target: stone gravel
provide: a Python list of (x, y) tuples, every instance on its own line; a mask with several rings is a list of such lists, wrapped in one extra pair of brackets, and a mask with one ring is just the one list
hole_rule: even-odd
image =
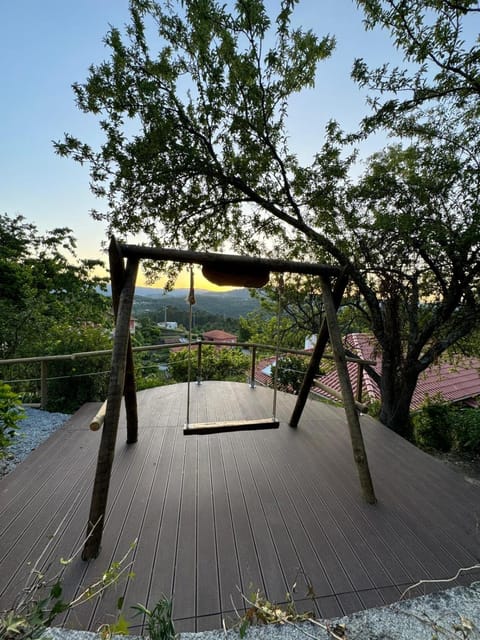
[(4, 476), (11, 471), (56, 430), (62, 426), (71, 416), (63, 413), (54, 413), (28, 407), (24, 408), (26, 417), (19, 422), (19, 428), (16, 435), (15, 440), (12, 445), (8, 447), (6, 458), (0, 460), (0, 476)]

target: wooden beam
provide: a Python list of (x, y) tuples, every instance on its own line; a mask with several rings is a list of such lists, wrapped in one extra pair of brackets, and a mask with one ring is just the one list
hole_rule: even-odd
[[(127, 444), (136, 443), (138, 439), (138, 413), (134, 365), (131, 338), (129, 333), (128, 342), (124, 392), (126, 416), (127, 436)], [(125, 270), (120, 246), (112, 236), (109, 248), (109, 259), (112, 294), (112, 303), (115, 320), (117, 319), (120, 296), (125, 280)]]
[(353, 452), (353, 456), (356, 464), (363, 495), (367, 503), (374, 504), (376, 500), (365, 448), (359, 419), (355, 404), (354, 396), (348, 372), (346, 358), (342, 342), (340, 330), (338, 325), (335, 304), (329, 282), (321, 277), (322, 289), (326, 320), (338, 376), (340, 384)]
[(107, 400), (102, 405), (99, 410), (90, 423), (89, 428), (93, 431), (98, 431), (103, 425), (105, 419)]
[[(306, 372), (297, 399), (289, 424), (293, 428), (297, 427), (307, 401), (314, 378), (318, 375), (319, 368), (329, 336), (327, 323), (324, 316), (320, 329), (318, 337)], [(348, 281), (347, 275), (343, 272), (341, 276), (336, 280), (333, 293), (333, 298), (335, 307), (335, 311), (337, 311), (341, 303)]]
[(129, 328), (135, 288), (135, 284), (138, 267), (138, 260), (128, 260), (124, 285), (120, 294), (116, 327), (105, 419), (98, 455), (96, 472), (87, 527), (87, 535), (81, 559), (88, 560), (96, 557), (99, 553), (103, 530), (112, 467), (113, 463), (121, 404), (124, 387), (128, 348), (130, 335)]
[[(343, 397), (341, 393), (317, 379), (315, 379), (314, 384), (320, 389), (327, 393), (334, 398), (337, 399), (343, 403)], [(367, 405), (355, 400), (355, 405), (357, 409), (362, 412), (366, 413), (368, 409)]]
[(280, 422), (271, 418), (262, 419), (222, 421), (213, 422), (193, 423), (184, 426), (184, 435), (203, 434), (209, 434), (225, 432), (267, 429), (274, 429), (279, 427)]
[(190, 264), (208, 265), (220, 269), (223, 265), (227, 270), (235, 268), (241, 269), (243, 266), (247, 270), (258, 268), (263, 268), (273, 272), (283, 273), (288, 272), (329, 277), (341, 275), (341, 269), (337, 267), (308, 262), (301, 262), (237, 255), (169, 249), (126, 244), (119, 244), (119, 249), (123, 257), (140, 259), (144, 258), (153, 260), (168, 261)]

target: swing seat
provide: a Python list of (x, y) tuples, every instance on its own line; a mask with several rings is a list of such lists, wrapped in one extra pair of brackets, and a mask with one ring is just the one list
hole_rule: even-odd
[(209, 434), (225, 432), (270, 429), (275, 429), (279, 427), (280, 422), (272, 418), (262, 418), (258, 419), (222, 421), (185, 424), (183, 431), (184, 435), (201, 434)]

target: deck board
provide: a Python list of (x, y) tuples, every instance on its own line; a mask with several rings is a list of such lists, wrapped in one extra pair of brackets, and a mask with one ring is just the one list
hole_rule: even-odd
[[(70, 598), (104, 571), (109, 563), (122, 557), (136, 538), (138, 543), (130, 555), (135, 578), (122, 581), (102, 597), (69, 613), (64, 620), (66, 626), (93, 630), (114, 619), (118, 597), (125, 597), (124, 613), (134, 634), (142, 630), (143, 616), (135, 617), (131, 606), (141, 602), (151, 609), (162, 596), (172, 597), (177, 631), (219, 629), (223, 619), (232, 621), (245, 606), (244, 597), (257, 590), (275, 602), (284, 602), (296, 582), (295, 598), (301, 611), (314, 609), (319, 616), (328, 618), (395, 601), (406, 588), (421, 579), (444, 579), (479, 561), (480, 487), (465, 481), (462, 476), (414, 447), (367, 416), (360, 417), (378, 503), (373, 506), (363, 503), (342, 409), (309, 400), (297, 430), (286, 425), (296, 398), (279, 392), (277, 407), (280, 429), (183, 436), (187, 391), (185, 383), (139, 392), (139, 442), (126, 446), (125, 412), (122, 408), (100, 557), (85, 564), (77, 555), (64, 571), (64, 594)], [(0, 609), (7, 608), (26, 581), (32, 563), (42, 555), (40, 567), (59, 570), (59, 559), (69, 557), (83, 545), (101, 431), (92, 433), (87, 426), (100, 405), (90, 402), (6, 477), (0, 480)], [(238, 383), (208, 382), (191, 386), (191, 421), (211, 421), (269, 419), (272, 413), (272, 391)], [(480, 571), (460, 577), (459, 583), (467, 584), (480, 577)], [(412, 596), (440, 588), (433, 584), (412, 591)]]

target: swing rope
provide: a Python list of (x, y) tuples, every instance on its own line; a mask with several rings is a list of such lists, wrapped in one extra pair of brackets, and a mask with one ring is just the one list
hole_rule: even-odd
[(186, 421), (185, 429), (188, 429), (190, 422), (190, 397), (191, 375), (192, 332), (193, 320), (193, 305), (195, 304), (194, 279), (193, 265), (190, 265), (190, 288), (187, 300), (189, 304), (189, 326), (188, 355), (187, 376), (188, 374), (187, 388), (187, 398)]
[(280, 353), (280, 336), (281, 324), (282, 302), (284, 283), (283, 275), (280, 275), (278, 288), (277, 309), (276, 327), (277, 333), (276, 340), (275, 363), (273, 382), (273, 400), (272, 417), (273, 421), (276, 421), (277, 398), (278, 384), (278, 369)]

